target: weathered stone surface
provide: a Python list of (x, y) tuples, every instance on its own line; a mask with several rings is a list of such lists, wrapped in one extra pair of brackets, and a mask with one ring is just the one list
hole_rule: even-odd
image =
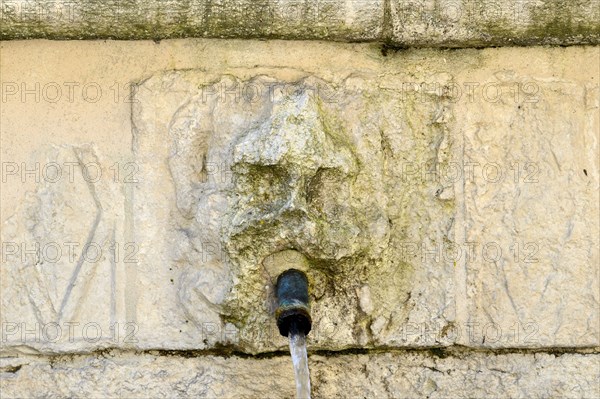
[(358, 41), (356, 40), (377, 40), (382, 32), (383, 0), (324, 0), (313, 2), (294, 0), (190, 1), (171, 0), (167, 1), (73, 1), (17, 1), (3, 0), (1, 10), (2, 26), (0, 30), (0, 39), (36, 38), (85, 39), (103, 38), (124, 39), (153, 39), (189, 37), (314, 39)]
[(598, 43), (600, 37), (600, 3), (596, 0), (577, 0), (566, 2), (558, 0), (527, 0), (523, 1), (511, 0), (441, 0), (392, 0), (390, 4), (390, 16), (393, 24), (391, 42), (405, 46), (416, 46), (439, 45), (451, 47), (471, 47), (497, 45), (583, 44), (588, 43)]
[[(139, 293), (139, 305), (156, 309), (169, 318), (154, 326), (153, 318), (139, 319), (140, 332), (170, 329), (181, 330), (181, 322), (173, 323), (173, 315), (186, 313), (185, 334), (163, 335), (170, 339), (153, 344), (151, 335), (142, 342), (152, 347), (203, 347), (219, 342), (231, 342), (253, 352), (286, 345), (273, 328), (275, 274), (267, 267), (268, 259), (282, 251), (294, 250), (306, 257), (306, 272), (311, 283), (314, 330), (311, 339), (315, 347), (340, 348), (359, 345), (428, 345), (448, 342), (439, 332), (454, 315), (450, 300), (453, 270), (451, 262), (427, 269), (418, 255), (410, 259), (402, 255), (405, 234), (418, 241), (444, 240), (451, 224), (451, 200), (441, 200), (435, 195), (437, 183), (416, 185), (401, 180), (403, 162), (421, 163), (433, 159), (441, 163), (451, 144), (447, 142), (445, 125), (439, 111), (443, 109), (443, 98), (418, 105), (405, 99), (400, 90), (374, 91), (367, 77), (333, 83), (298, 71), (257, 70), (250, 75), (213, 75), (202, 72), (169, 73), (149, 78), (139, 87), (133, 112), (137, 158), (142, 170), (150, 171), (136, 188), (135, 218), (136, 242), (141, 242), (140, 263), (154, 272), (138, 276), (142, 285), (150, 289)], [(424, 317), (431, 321), (434, 342), (423, 342), (419, 334), (406, 333), (402, 326)], [(153, 293), (163, 291), (170, 280), (180, 302), (164, 301)], [(215, 342), (204, 341), (198, 334), (207, 328), (216, 329)], [(428, 223), (411, 223), (416, 214), (427, 215)], [(377, 113), (389, 109), (385, 121)]]
[(474, 47), (494, 45), (551, 45), (594, 44), (600, 42), (600, 2), (596, 0), (573, 0), (568, 2), (559, 0), (392, 0), (388, 3), (382, 0), (323, 0), (308, 2), (298, 0), (190, 1), (175, 0), (163, 1), (55, 1), (3, 0), (0, 9), (0, 39), (42, 38), (57, 39), (158, 39), (188, 37), (309, 39), (348, 41), (378, 41), (400, 47)]
[[(474, 353), (464, 356), (439, 358), (430, 354), (413, 352), (396, 354), (348, 355), (327, 356), (311, 355), (309, 359), (313, 398), (349, 397), (376, 397), (381, 398), (416, 397), (444, 398), (479, 397), (544, 398), (550, 397), (573, 398), (594, 398), (600, 395), (598, 380), (600, 358), (598, 354), (583, 355), (579, 354), (507, 354), (501, 355)], [(126, 397), (130, 398), (165, 397), (230, 397), (293, 398), (295, 393), (291, 360), (286, 356), (264, 359), (206, 356), (188, 358), (146, 354), (140, 355), (107, 353), (101, 356), (77, 356), (54, 360), (27, 358), (4, 359), (0, 365), (0, 387), (4, 398), (25, 397)]]
[[(201, 349), (229, 345), (248, 354), (285, 348), (286, 341), (278, 336), (272, 314), (272, 281), (283, 268), (293, 266), (310, 272), (315, 328), (309, 337), (310, 349), (377, 348), (450, 345), (558, 347), (597, 346), (598, 322), (598, 193), (598, 48), (590, 47), (397, 52), (384, 57), (376, 46), (306, 42), (267, 42), (181, 40), (161, 42), (1, 42), (2, 93), (1, 154), (3, 163), (60, 162), (98, 162), (106, 179), (93, 184), (103, 214), (93, 237), (105, 250), (113, 240), (119, 245), (121, 262), (128, 253), (124, 245), (134, 243), (135, 263), (113, 265), (109, 257), (82, 266), (62, 313), (62, 340), (53, 342), (53, 329), (77, 262), (64, 261), (55, 267), (3, 259), (0, 318), (4, 331), (2, 353), (87, 351), (106, 346), (173, 349)], [(1, 181), (2, 242), (86, 241), (98, 209), (86, 180), (38, 183), (18, 174)], [(253, 85), (288, 84), (272, 101), (248, 101), (231, 88), (237, 83), (253, 97)], [(98, 102), (76, 90), (74, 100), (66, 91), (68, 81), (103, 89)], [(481, 246), (496, 242), (503, 250), (502, 262), (486, 262)], [(514, 244), (519, 244), (519, 259), (529, 256), (532, 242), (538, 244), (537, 263), (514, 262)], [(538, 165), (540, 183), (525, 182), (527, 161)], [(494, 168), (483, 171), (484, 164), (497, 163), (508, 178), (493, 183)], [(55, 103), (46, 90), (53, 81), (65, 89)], [(95, 325), (82, 332), (88, 322), (99, 323), (106, 339), (95, 341)], [(480, 162), (473, 181), (464, 170), (466, 162)], [(466, 261), (465, 254), (471, 241), (476, 241), (476, 261)], [(321, 82), (335, 89), (312, 93), (307, 87)], [(457, 259), (444, 251), (457, 244), (464, 257)], [(36, 323), (47, 330), (24, 335), (21, 322), (31, 332)], [(127, 82), (141, 83), (132, 99)], [(66, 322), (77, 322), (72, 343)], [(135, 181), (125, 181), (133, 170), (124, 166), (134, 161)], [(514, 183), (514, 162), (519, 165), (519, 185)], [(331, 93), (340, 94), (338, 102), (325, 102)], [(118, 340), (108, 327), (118, 321)], [(455, 180), (453, 165), (464, 171)], [(122, 173), (115, 183), (115, 162)], [(226, 101), (218, 99), (222, 82)], [(286, 221), (277, 225), (276, 214)]]
[[(92, 146), (76, 146), (64, 145), (45, 147), (31, 154), (31, 161), (26, 166), (38, 183), (35, 192), (29, 192), (15, 214), (6, 220), (2, 229), (2, 267), (0, 271), (2, 334), (1, 348), (8, 351), (21, 347), (36, 351), (53, 351), (55, 347), (70, 350), (86, 350), (104, 346), (112, 347), (117, 336), (112, 335), (111, 326), (117, 326), (124, 321), (123, 297), (123, 267), (127, 266), (129, 255), (135, 255), (135, 246), (126, 244), (123, 222), (124, 198), (114, 181), (108, 166)], [(14, 163), (4, 163), (4, 171), (22, 167)]]
[(460, 107), (456, 110), (458, 130), (464, 132), (464, 164), (470, 166), (464, 180), (464, 214), (459, 213), (460, 226), (464, 222), (465, 243), (471, 243), (475, 251), (465, 259), (467, 273), (468, 323), (477, 324), (477, 333), (461, 341), (471, 345), (498, 346), (598, 346), (600, 342), (600, 313), (591, 309), (598, 309), (600, 302), (599, 238), (597, 217), (599, 208), (598, 145), (600, 127), (598, 83), (591, 79), (583, 84), (558, 78), (543, 79), (533, 76), (515, 76), (518, 71), (502, 71), (482, 86), (493, 84), (493, 99), (479, 104), (477, 112), (469, 112), (472, 107)]

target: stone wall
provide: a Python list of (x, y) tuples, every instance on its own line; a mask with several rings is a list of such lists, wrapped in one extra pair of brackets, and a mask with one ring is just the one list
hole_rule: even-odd
[(300, 0), (196, 0), (120, 0), (101, 1), (79, 0), (2, 0), (0, 10), (0, 39), (48, 38), (55, 39), (158, 39), (191, 37), (228, 38), (299, 39), (347, 41), (379, 41), (393, 47), (458, 47), (549, 44), (559, 45), (580, 44), (597, 44), (600, 40), (600, 0), (320, 0), (308, 2)]
[(304, 270), (309, 277), (314, 326), (309, 338), (309, 360), (315, 397), (598, 397), (600, 365), (599, 175), (598, 144), (600, 127), (599, 48), (590, 46), (465, 49), (382, 50), (381, 43), (184, 39), (159, 41), (7, 41), (0, 43), (1, 95), (2, 232), (0, 385), (3, 397), (44, 396), (131, 397), (179, 396), (224, 397), (293, 397), (294, 387), (286, 340), (276, 333), (273, 286), (277, 274), (290, 266)]
[[(597, 397), (599, 392), (596, 372), (590, 369), (593, 363), (589, 356), (578, 354), (500, 354), (494, 355), (471, 353), (458, 356), (440, 357), (427, 352), (350, 355), (352, 354), (311, 354), (310, 363), (314, 397), (324, 398), (343, 397), (413, 398), (498, 397), (542, 398), (547, 397)], [(160, 397), (207, 397), (294, 398), (293, 374), (287, 355), (261, 359), (250, 358), (210, 356), (184, 357), (156, 353), (128, 354), (110, 352), (97, 357), (81, 356), (53, 359), (52, 363), (45, 359), (21, 359), (6, 366), (1, 383), (5, 397), (47, 396), (49, 392), (54, 396), (67, 397), (120, 397), (137, 398)]]

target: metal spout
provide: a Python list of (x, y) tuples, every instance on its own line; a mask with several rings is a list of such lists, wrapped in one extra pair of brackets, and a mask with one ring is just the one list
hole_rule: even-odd
[(308, 281), (306, 275), (301, 271), (294, 269), (289, 269), (280, 274), (277, 279), (276, 287), (276, 291), (278, 302), (278, 306), (275, 313), (280, 334), (287, 337), (291, 334), (301, 332), (306, 335), (310, 332), (312, 321), (310, 316), (310, 312), (308, 290)]

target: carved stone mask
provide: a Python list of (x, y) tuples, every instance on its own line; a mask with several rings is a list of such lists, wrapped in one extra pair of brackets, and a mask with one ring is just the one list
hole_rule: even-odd
[(238, 242), (246, 236), (249, 244), (256, 246), (258, 241), (274, 250), (290, 248), (298, 249), (315, 258), (338, 258), (351, 255), (359, 248), (358, 238), (361, 233), (361, 227), (357, 209), (352, 202), (352, 181), (357, 172), (358, 162), (349, 145), (337, 131), (331, 117), (321, 108), (320, 99), (305, 90), (282, 99), (274, 105), (270, 117), (259, 126), (247, 132), (233, 147), (233, 171), (237, 177), (234, 191), (239, 198), (230, 222), (233, 240)]

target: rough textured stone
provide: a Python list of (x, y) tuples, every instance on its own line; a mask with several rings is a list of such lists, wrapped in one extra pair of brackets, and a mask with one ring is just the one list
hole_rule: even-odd
[(451, 47), (471, 47), (497, 45), (507, 45), (576, 44), (597, 43), (600, 38), (600, 3), (596, 0), (575, 0), (566, 2), (558, 0), (481, 0), (392, 0), (390, 4), (390, 13), (393, 24), (391, 42), (405, 46), (416, 46), (439, 45)]
[[(524, 48), (447, 51), (425, 50), (381, 54), (377, 46), (333, 43), (181, 40), (161, 42), (83, 42), (15, 41), (2, 43), (1, 162), (27, 163), (98, 163), (105, 178), (89, 186), (84, 179), (34, 182), (31, 176), (11, 175), (1, 184), (2, 241), (29, 245), (66, 239), (85, 244), (90, 234), (105, 250), (113, 240), (121, 246), (121, 263), (114, 264), (109, 256), (82, 266), (68, 299), (64, 299), (79, 258), (54, 265), (2, 258), (1, 281), (2, 354), (88, 351), (107, 346), (170, 349), (200, 349), (231, 345), (246, 354), (283, 349), (287, 342), (278, 336), (272, 314), (272, 279), (287, 265), (309, 271), (316, 326), (308, 341), (311, 349), (422, 347), (458, 344), (470, 346), (594, 347), (598, 336), (598, 185), (598, 47)], [(271, 101), (235, 101), (234, 85), (288, 83)], [(103, 94), (95, 103), (78, 89), (72, 102), (65, 91), (56, 102), (46, 90), (52, 82), (99, 86)], [(476, 179), (443, 174), (445, 168), (477, 161)], [(482, 246), (492, 241), (501, 247), (504, 257), (495, 264), (482, 258)], [(494, 169), (482, 170), (485, 163), (497, 163), (508, 178), (494, 183)], [(529, 242), (540, 244), (535, 264), (521, 262), (530, 252)], [(533, 171), (526, 163), (539, 165), (539, 183), (522, 181)], [(135, 244), (135, 263), (124, 263), (127, 243)], [(466, 260), (467, 242), (477, 241), (476, 260)], [(95, 341), (95, 324), (82, 333), (86, 323), (99, 323), (106, 339)], [(63, 322), (61, 340), (52, 341), (55, 322)], [(460, 259), (443, 251), (454, 244), (464, 252)], [(318, 83), (335, 89), (313, 92), (307, 88)], [(79, 323), (71, 340), (65, 322)], [(514, 243), (521, 244), (519, 262), (514, 262)], [(37, 325), (47, 329), (23, 335), (22, 322), (29, 332)], [(224, 83), (225, 103), (214, 93)], [(138, 167), (131, 182), (127, 161)], [(278, 225), (272, 216), (279, 212), (287, 223)], [(118, 321), (118, 340), (109, 327)], [(514, 183), (514, 162), (521, 173)], [(122, 175), (114, 181), (117, 161)]]
[[(277, 276), (262, 266), (269, 257), (290, 249), (307, 257), (305, 270), (311, 282), (314, 346), (332, 348), (376, 344), (423, 345), (418, 335), (402, 334), (402, 325), (414, 318), (431, 320), (435, 335), (453, 314), (452, 305), (445, 309), (451, 289), (453, 271), (451, 262), (436, 268), (425, 268), (420, 257), (403, 259), (401, 241), (404, 233), (419, 241), (444, 239), (451, 223), (451, 207), (434, 195), (436, 183), (418, 185), (399, 181), (403, 162), (420, 163), (432, 158), (444, 162), (444, 151), (449, 151), (449, 143), (431, 148), (431, 142), (445, 142), (445, 123), (437, 121), (444, 100), (433, 100), (418, 106), (405, 101), (399, 89), (378, 93), (365, 78), (332, 83), (294, 70), (283, 72), (265, 69), (246, 74), (218, 76), (193, 71), (155, 76), (140, 84), (133, 112), (136, 157), (142, 170), (152, 170), (135, 190), (134, 197), (145, 199), (134, 206), (136, 241), (142, 243), (140, 262), (155, 273), (139, 276), (145, 287), (156, 287), (140, 294), (139, 300), (171, 317), (183, 308), (191, 321), (187, 331), (199, 331), (209, 324), (219, 329), (222, 341), (232, 337), (247, 350), (263, 350), (286, 344), (268, 325), (272, 325), (274, 306), (273, 285)], [(163, 301), (152, 293), (161, 290), (174, 275), (181, 303)], [(412, 223), (416, 214), (427, 215), (428, 224)], [(190, 347), (197, 347), (200, 338), (192, 332), (188, 337)], [(147, 320), (139, 320), (141, 331), (155, 331)], [(359, 305), (358, 291), (373, 305)], [(187, 338), (178, 340), (158, 346), (184, 345)], [(390, 109), (385, 121), (378, 117), (380, 109)], [(156, 328), (169, 328), (167, 319)], [(388, 200), (401, 197), (405, 202)], [(418, 316), (410, 315), (417, 308)]]
[[(1, 271), (2, 347), (23, 346), (43, 351), (62, 346), (75, 350), (114, 345), (106, 337), (111, 325), (119, 324), (125, 319), (121, 284), (124, 276), (122, 267), (127, 266), (127, 254), (136, 251), (126, 244), (123, 222), (124, 198), (113, 183), (108, 167), (92, 146), (62, 146), (45, 147), (33, 153), (27, 167), (38, 181), (36, 190), (27, 194), (18, 211), (4, 222), (2, 232), (2, 266)], [(99, 330), (104, 330), (105, 334), (97, 337)]]
[[(598, 354), (529, 354), (505, 354), (501, 355), (474, 353), (464, 356), (439, 357), (425, 353), (401, 353), (395, 354), (347, 355), (325, 356), (312, 354), (309, 358), (313, 398), (347, 397), (414, 398), (421, 397), (440, 398), (495, 397), (532, 398), (561, 397), (568, 398), (594, 398), (600, 395), (598, 379), (600, 359)], [(164, 397), (232, 397), (291, 398), (295, 395), (291, 360), (286, 356), (262, 359), (226, 358), (212, 356), (184, 357), (146, 354), (139, 355), (107, 353), (100, 356), (77, 356), (51, 360), (31, 358), (4, 359), (0, 367), (0, 386), (4, 398), (23, 397), (127, 397), (131, 398)]]
[[(466, 260), (469, 323), (478, 323), (478, 333), (472, 337), (470, 344), (480, 343), (486, 346), (553, 346), (598, 346), (600, 342), (600, 313), (591, 310), (599, 308), (600, 296), (598, 222), (594, 216), (598, 211), (599, 198), (598, 159), (599, 106), (598, 85), (591, 79), (584, 85), (558, 78), (541, 80), (533, 76), (515, 76), (519, 71), (503, 71), (490, 80), (499, 90), (493, 101), (482, 103), (475, 112), (457, 110), (458, 127), (464, 134), (465, 164), (472, 165), (473, 174), (464, 180), (464, 212), (465, 242), (473, 243), (474, 255)], [(514, 84), (515, 79), (523, 83), (517, 88)]]
[(120, 1), (16, 1), (2, 0), (0, 39), (34, 38), (85, 39), (105, 38), (122, 39), (157, 39), (187, 37), (313, 39), (358, 41), (379, 39), (382, 30), (383, 0), (321, 0), (313, 3), (297, 0), (249, 0), (235, 1), (227, 0), (209, 1), (205, 0), (192, 2), (176, 0), (162, 1), (138, 1), (134, 0)]
[(348, 41), (377, 41), (398, 47), (474, 47), (494, 45), (551, 45), (594, 44), (600, 42), (600, 2), (596, 0), (574, 0), (566, 2), (559, 0), (392, 0), (322, 0), (307, 2), (298, 0), (190, 1), (177, 0), (161, 1), (55, 1), (3, 0), (0, 9), (0, 39), (40, 38), (61, 39), (155, 39), (192, 37), (298, 39), (314, 39)]

